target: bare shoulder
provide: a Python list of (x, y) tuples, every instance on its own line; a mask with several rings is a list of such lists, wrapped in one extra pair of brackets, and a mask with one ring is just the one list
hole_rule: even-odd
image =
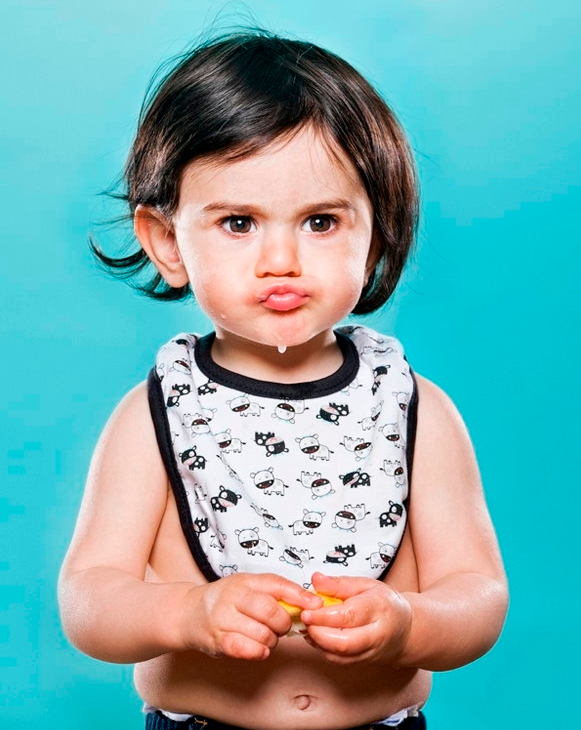
[(72, 542), (63, 570), (78, 570), (102, 564), (119, 568), (136, 575), (142, 575), (167, 503), (168, 483), (158, 447), (149, 408), (146, 382), (133, 388), (122, 400), (112, 414), (101, 435), (91, 462), (80, 512)]
[(435, 383), (416, 373), (415, 377), (417, 382), (419, 401), (419, 413), (424, 422), (424, 426), (437, 426), (438, 430), (443, 429), (459, 430), (459, 434), (469, 438), (465, 425), (455, 405), (449, 396)]
[(432, 382), (420, 376), (416, 376), (418, 389), (418, 416), (410, 498), (410, 528), (421, 584), (430, 583), (451, 572), (482, 572), (496, 578), (502, 578), (504, 574), (495, 534), (487, 507), (474, 449), (467, 428), (455, 405), (445, 392)]
[(439, 387), (431, 381), (416, 374), (419, 401), (414, 466), (414, 474), (428, 467), (434, 472), (439, 468), (443, 468), (448, 472), (457, 473), (469, 480), (468, 486), (480, 486), (480, 479), (473, 447), (467, 428), (457, 408), (449, 396)]

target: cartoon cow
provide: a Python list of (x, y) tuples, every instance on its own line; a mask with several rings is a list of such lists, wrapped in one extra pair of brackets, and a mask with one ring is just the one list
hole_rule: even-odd
[(383, 436), (391, 443), (398, 448), (403, 448), (405, 444), (401, 436), (399, 427), (397, 423), (389, 423), (384, 425), (379, 429)]
[(408, 407), (411, 396), (410, 392), (398, 391), (391, 394), (396, 398), (397, 404), (401, 411), (406, 412)]
[(303, 471), (301, 473), (300, 483), (305, 487), (311, 489), (312, 495), (312, 499), (316, 499), (334, 493), (334, 490), (329, 480), (321, 476), (321, 473), (316, 472), (312, 473)]
[(265, 526), (270, 528), (277, 529), (283, 529), (276, 518), (272, 515), (265, 509), (260, 507), (254, 503), (250, 505), (256, 513), (263, 518)]
[(324, 562), (331, 564), (340, 564), (347, 566), (347, 562), (348, 558), (354, 557), (356, 553), (355, 544), (344, 546), (339, 545), (334, 547), (335, 549), (327, 552)]
[(207, 419), (203, 415), (198, 413), (194, 414), (188, 414), (190, 413), (184, 415), (182, 423), (185, 427), (190, 429), (192, 437), (199, 435), (205, 434), (210, 432), (210, 427)]
[(261, 446), (264, 446), (266, 450), (266, 456), (270, 456), (288, 452), (288, 449), (285, 444), (284, 440), (274, 435), (274, 432), (267, 432), (265, 433), (255, 432), (255, 443)]
[(354, 454), (356, 460), (358, 461), (366, 459), (371, 451), (373, 446), (372, 442), (366, 441), (362, 438), (352, 438), (346, 436), (342, 442), (340, 442), (346, 449)]
[(310, 511), (304, 508), (303, 513), (303, 517), (297, 520), (288, 526), (293, 528), (293, 535), (307, 534), (308, 535), (313, 534), (314, 529), (320, 526), (326, 513), (322, 512)]
[(381, 413), (384, 401), (382, 401), (374, 407), (372, 409), (370, 416), (367, 417), (358, 422), (361, 426), (363, 430), (371, 430), (375, 425)]
[(187, 382), (182, 384), (176, 384), (172, 385), (169, 396), (166, 403), (167, 407), (173, 407), (179, 405), (180, 398), (184, 396), (189, 394), (191, 390), (191, 386)]
[(373, 371), (374, 381), (371, 390), (373, 395), (375, 395), (380, 386), (382, 380), (388, 373), (390, 366), (389, 364), (377, 366)]
[(394, 546), (388, 543), (378, 543), (379, 547), (378, 551), (373, 553), (365, 559), (370, 561), (370, 568), (374, 570), (387, 567), (395, 555), (396, 549)]
[(227, 403), (233, 412), (245, 417), (252, 416), (259, 416), (262, 407), (256, 402), (251, 402), (247, 395), (245, 394), (227, 401)]
[(335, 453), (326, 446), (319, 443), (318, 434), (314, 434), (302, 437), (297, 437), (295, 440), (299, 445), (300, 450), (304, 453), (308, 455), (310, 459), (314, 460), (319, 459), (328, 461), (330, 457), (330, 454)]
[(258, 554), (262, 556), (267, 557), (272, 548), (267, 541), (260, 538), (257, 527), (252, 528), (247, 528), (240, 530), (235, 530), (240, 546), (246, 550), (249, 555), (254, 555)]
[(380, 527), (396, 527), (403, 515), (404, 509), (402, 505), (389, 500), (390, 508), (380, 515), (379, 520)]
[(366, 510), (364, 503), (353, 506), (349, 504), (344, 506), (344, 509), (336, 513), (335, 520), (332, 524), (332, 528), (337, 528), (348, 531), (355, 532), (356, 530), (356, 523), (362, 520), (367, 515), (371, 513)]
[(355, 488), (361, 486), (370, 486), (371, 482), (370, 475), (366, 472), (362, 472), (358, 469), (345, 475), (340, 475), (340, 478), (344, 486), (348, 486), (351, 488)]
[(283, 549), (283, 553), (279, 558), (279, 560), (298, 567), (303, 568), (304, 563), (310, 561), (312, 558), (307, 549), (298, 549), (293, 547)]
[(190, 365), (188, 361), (181, 359), (179, 359), (174, 361), (168, 371), (175, 371), (187, 375), (191, 373), (191, 369)]
[(284, 495), (284, 491), (286, 487), (282, 480), (275, 477), (273, 469), (269, 467), (269, 469), (260, 470), (259, 472), (251, 473), (250, 476), (253, 480), (256, 487), (257, 487), (266, 494), (270, 495), (273, 494)]
[(181, 459), (181, 463), (187, 466), (190, 471), (197, 469), (205, 470), (206, 462), (205, 457), (197, 454), (195, 445), (183, 452), (179, 453), (179, 458)]
[(304, 400), (289, 402), (287, 401), (283, 402), (279, 402), (275, 407), (272, 417), (293, 424), (295, 423), (295, 416), (303, 413), (306, 409)]
[(392, 460), (384, 460), (381, 470), (385, 472), (389, 476), (394, 478), (396, 486), (400, 487), (404, 485), (406, 480), (405, 471), (400, 460), (390, 461)]
[(233, 438), (231, 435), (231, 429), (227, 429), (215, 434), (215, 438), (222, 452), (227, 453), (231, 452), (240, 453), (245, 442), (243, 442), (238, 438)]
[(222, 577), (225, 577), (236, 574), (238, 571), (238, 566), (234, 564), (224, 566), (220, 565), (219, 567)]
[(326, 406), (321, 407), (316, 417), (339, 426), (339, 419), (348, 415), (349, 413), (349, 406), (345, 404), (330, 403)]
[(202, 384), (197, 388), (197, 392), (199, 396), (216, 394), (218, 386), (214, 381), (208, 380), (207, 382)]
[(212, 497), (210, 501), (212, 508), (215, 512), (226, 512), (228, 508), (236, 506), (242, 495), (237, 494), (221, 485), (220, 486), (220, 491), (217, 497)]
[(208, 518), (202, 518), (198, 517), (193, 521), (193, 526), (194, 532), (198, 535), (207, 531), (209, 526), (208, 522)]

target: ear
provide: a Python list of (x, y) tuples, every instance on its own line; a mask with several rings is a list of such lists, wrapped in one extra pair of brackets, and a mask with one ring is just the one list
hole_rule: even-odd
[(136, 209), (134, 215), (134, 232), (136, 237), (149, 258), (167, 283), (174, 288), (185, 286), (188, 282), (187, 272), (181, 258), (177, 244), (172, 223), (164, 215), (154, 208), (139, 204)]

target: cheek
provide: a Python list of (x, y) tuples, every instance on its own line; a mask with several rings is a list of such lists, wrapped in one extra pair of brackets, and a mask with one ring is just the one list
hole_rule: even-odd
[(367, 255), (364, 255), (359, 251), (344, 259), (342, 267), (343, 275), (341, 278), (344, 284), (343, 289), (347, 297), (354, 298), (357, 302), (363, 288), (367, 282), (369, 274), (368, 259)]
[(200, 308), (213, 320), (226, 320), (231, 309), (228, 296), (229, 288), (224, 285), (222, 280), (218, 273), (212, 277), (204, 276), (196, 276), (192, 277), (191, 284), (195, 299)]
[(180, 250), (182, 260), (186, 269), (191, 289), (198, 304), (207, 312), (207, 307), (213, 306), (213, 302), (220, 299), (224, 292), (223, 278), (220, 274), (221, 268), (218, 262), (209, 257), (202, 252), (197, 251), (193, 246), (189, 245)]

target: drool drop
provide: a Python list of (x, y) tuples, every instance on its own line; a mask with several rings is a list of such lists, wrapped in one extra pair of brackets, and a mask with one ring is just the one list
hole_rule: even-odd
[(285, 345), (279, 345), (278, 347), (278, 351), (280, 354), (284, 354), (286, 352), (287, 348), (287, 346)]

